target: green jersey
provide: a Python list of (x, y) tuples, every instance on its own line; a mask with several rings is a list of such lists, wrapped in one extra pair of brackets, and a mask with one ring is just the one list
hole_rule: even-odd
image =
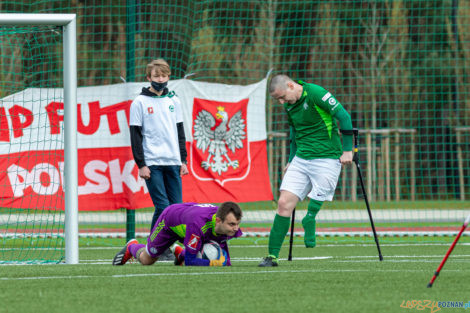
[(284, 103), (284, 107), (288, 115), (288, 120), (289, 124), (295, 131), (296, 156), (305, 159), (328, 158), (339, 159), (342, 154), (342, 145), (334, 115), (339, 111), (343, 109), (342, 105), (338, 102), (332, 94), (322, 87), (317, 85), (298, 81), (303, 87), (302, 96), (295, 104)]

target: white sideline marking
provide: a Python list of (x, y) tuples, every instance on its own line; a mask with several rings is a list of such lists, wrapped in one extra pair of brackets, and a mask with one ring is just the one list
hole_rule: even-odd
[[(248, 262), (259, 261), (262, 259), (259, 257), (244, 257), (240, 258), (231, 258), (231, 261), (244, 262)], [(297, 257), (293, 259), (297, 260), (318, 260), (331, 259), (334, 257), (332, 256), (321, 256), (317, 257)], [(81, 262), (85, 263), (90, 264), (89, 262), (105, 262), (109, 263), (113, 260), (109, 259), (100, 259), (96, 260), (85, 260)], [(173, 263), (173, 261), (157, 261), (157, 263)], [(281, 261), (286, 261), (288, 260), (284, 258), (280, 258)]]
[[(394, 244), (380, 243), (380, 247), (386, 246), (391, 247), (414, 246), (450, 246), (451, 243), (412, 243)], [(320, 244), (316, 246), (320, 248), (327, 247), (365, 247), (376, 246), (375, 242), (370, 244)], [(120, 247), (80, 247), (79, 250), (119, 250)], [(229, 245), (230, 248), (267, 248), (269, 245)], [(458, 243), (459, 246), (470, 246), (470, 243)], [(305, 246), (302, 244), (297, 244), (299, 245), (294, 244), (293, 247), (298, 247), (300, 248)], [(0, 250), (12, 250), (10, 249), (4, 248)]]
[[(332, 259), (333, 262), (353, 263), (376, 262), (377, 255), (370, 256), (337, 256), (301, 257), (294, 257), (293, 261), (304, 261), (317, 260)], [(425, 260), (428, 258), (433, 258), (442, 259), (444, 255), (398, 255), (400, 256), (392, 255), (385, 255), (383, 259), (387, 262), (391, 262), (395, 263), (402, 262), (414, 263), (419, 262), (435, 263), (437, 260)], [(91, 265), (106, 264), (111, 264), (111, 259), (98, 259), (96, 260), (87, 260), (81, 261), (81, 264)], [(262, 259), (258, 257), (246, 257), (244, 258), (231, 258), (232, 261), (241, 262), (257, 262)], [(470, 255), (452, 255), (454, 262), (466, 263), (470, 261), (470, 259), (456, 259), (459, 258), (468, 258)], [(159, 261), (159, 263), (172, 263), (172, 261)], [(281, 261), (288, 261), (284, 258), (280, 258)], [(347, 260), (349, 259), (356, 259), (354, 260)]]
[[(314, 269), (308, 270), (279, 270), (273, 269), (271, 270), (245, 271), (240, 271), (236, 272), (232, 271), (214, 272), (203, 272), (181, 273), (157, 273), (135, 274), (113, 275), (108, 276), (102, 275), (93, 276), (89, 275), (63, 276), (44, 276), (22, 277), (1, 277), (0, 281), (27, 280), (56, 279), (71, 279), (94, 278), (121, 278), (144, 277), (169, 276), (193, 276), (216, 275), (252, 274), (265, 274), (288, 273), (317, 273), (321, 272), (328, 273), (355, 272), (353, 273), (364, 272), (370, 273), (371, 269), (355, 269), (347, 270), (349, 269), (325, 270)], [(375, 270), (375, 272), (428, 272), (425, 270), (395, 270)], [(461, 270), (453, 270), (447, 269), (446, 272), (461, 272)]]
[[(372, 258), (377, 258), (377, 255), (365, 255), (363, 256), (329, 256), (307, 257), (294, 257), (295, 260), (309, 260), (330, 259), (332, 258), (337, 259), (349, 259)], [(386, 255), (387, 258), (442, 258), (444, 255)], [(247, 261), (260, 260), (260, 257), (239, 257), (233, 258), (232, 256), (231, 261)], [(113, 259), (97, 259), (95, 260), (90, 259), (86, 260), (82, 260), (82, 262), (103, 261), (110, 261)], [(452, 254), (452, 257), (470, 257), (470, 255), (462, 254)], [(166, 262), (173, 262), (171, 261), (158, 261), (159, 263)], [(288, 260), (284, 258), (280, 258), (281, 261)]]
[[(112, 259), (106, 260), (101, 259), (99, 260), (87, 260), (81, 261), (81, 264), (93, 265), (102, 264), (111, 264)], [(334, 257), (330, 256), (322, 256), (318, 257), (301, 257), (295, 258), (293, 259), (297, 261), (314, 260), (318, 260), (331, 259)], [(231, 261), (242, 262), (257, 262), (261, 261), (261, 258), (259, 257), (250, 258), (246, 257), (247, 258), (231, 258)], [(173, 263), (173, 261), (157, 261), (157, 263)], [(281, 261), (287, 261), (287, 259), (283, 258), (278, 259)], [(139, 263), (136, 260), (135, 263)]]
[[(385, 246), (392, 247), (417, 246), (450, 246), (451, 243), (428, 243), (392, 244), (380, 243), (381, 248)], [(371, 244), (320, 244), (316, 246), (320, 248), (327, 247), (366, 247), (377, 246), (373, 243)], [(113, 247), (79, 247), (79, 250), (114, 250), (118, 251), (123, 246), (117, 246)], [(267, 248), (269, 245), (229, 245), (230, 248)], [(4, 251), (23, 250), (23, 248), (0, 248), (0, 251)], [(470, 246), (470, 243), (458, 243), (459, 246)], [(49, 248), (34, 248), (34, 250), (52, 250)], [(292, 246), (295, 247), (301, 248), (305, 246), (302, 244)]]

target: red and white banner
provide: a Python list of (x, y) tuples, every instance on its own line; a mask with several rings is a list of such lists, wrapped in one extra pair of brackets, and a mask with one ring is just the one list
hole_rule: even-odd
[[(240, 202), (272, 200), (267, 164), (265, 118), (265, 100), (266, 80), (247, 86), (236, 86), (180, 80), (169, 82), (169, 88), (175, 91), (182, 101), (190, 174), (183, 178), (183, 201), (210, 202), (236, 201)], [(0, 105), (0, 207), (50, 209), (63, 209), (63, 171), (64, 167), (63, 146), (63, 97), (61, 89), (47, 89), (31, 88), (1, 99)], [(78, 186), (80, 210), (112, 210), (122, 208), (134, 209), (153, 206), (144, 181), (138, 177), (138, 171), (132, 156), (129, 134), (129, 109), (132, 101), (148, 83), (129, 83), (116, 85), (83, 87), (77, 89), (78, 115)]]

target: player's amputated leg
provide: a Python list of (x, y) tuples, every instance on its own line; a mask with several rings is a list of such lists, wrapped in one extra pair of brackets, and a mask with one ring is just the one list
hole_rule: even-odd
[(318, 200), (310, 199), (308, 206), (308, 210), (306, 216), (302, 219), (302, 223), (304, 230), (304, 243), (307, 248), (312, 248), (316, 246), (316, 217), (323, 203), (324, 202)]

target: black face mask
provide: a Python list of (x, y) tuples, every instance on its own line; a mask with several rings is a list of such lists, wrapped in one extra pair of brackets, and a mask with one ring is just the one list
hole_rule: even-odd
[(167, 85), (168, 82), (160, 83), (152, 81), (151, 80), (151, 84), (152, 88), (159, 92), (163, 90)]

